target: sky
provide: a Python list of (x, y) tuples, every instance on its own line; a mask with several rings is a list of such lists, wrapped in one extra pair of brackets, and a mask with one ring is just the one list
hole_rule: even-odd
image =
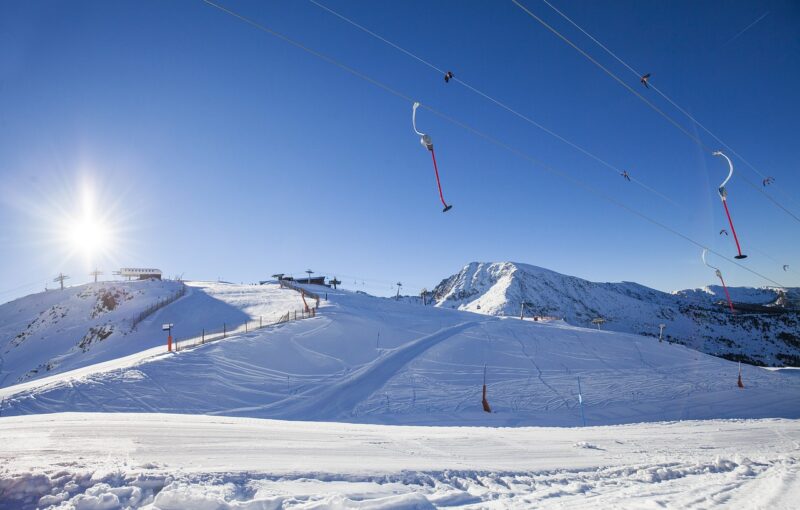
[[(52, 279), (63, 271), (74, 285), (90, 281), (89, 270), (99, 268), (106, 280), (119, 267), (155, 267), (185, 279), (257, 282), (279, 272), (301, 276), (306, 269), (341, 279), (345, 287), (388, 296), (402, 281), (404, 294), (433, 286), (471, 261), (517, 261), (596, 281), (634, 281), (665, 291), (716, 284), (713, 271), (703, 266), (698, 247), (631, 212), (635, 210), (727, 256), (737, 254), (732, 237), (718, 234), (728, 226), (716, 189), (728, 170), (725, 161), (709, 153), (720, 145), (540, 0), (522, 3), (705, 143), (704, 149), (512, 3), (503, 1), (318, 1), (551, 130), (649, 187), (651, 192), (477, 94), (305, 0), (257, 1), (220, 0), (220, 4), (334, 59), (555, 169), (555, 173), (423, 108), (418, 111), (418, 128), (433, 137), (445, 197), (454, 209), (442, 214), (430, 157), (411, 128), (412, 103), (202, 2), (138, 0), (110, 2), (5, 1), (0, 11), (0, 303), (56, 285)], [(731, 153), (736, 170), (728, 188), (728, 201), (748, 267), (774, 281), (767, 281), (712, 254), (708, 262), (721, 268), (730, 286), (800, 285), (800, 223), (743, 180), (748, 180), (800, 217), (800, 181), (797, 138), (800, 101), (795, 90), (800, 74), (800, 5), (791, 1), (550, 1), (632, 67), (651, 73), (654, 84), (774, 183), (762, 188), (760, 175)]]

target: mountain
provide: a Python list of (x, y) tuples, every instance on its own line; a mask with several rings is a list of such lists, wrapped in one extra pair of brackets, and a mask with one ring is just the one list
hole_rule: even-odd
[[(168, 353), (162, 343), (146, 356), (130, 356), (0, 389), (0, 416), (64, 412), (161, 412), (280, 419), (418, 425), (562, 425), (603, 425), (677, 419), (800, 417), (800, 370), (775, 370), (745, 365), (741, 368), (744, 388), (737, 387), (738, 364), (678, 344), (660, 343), (657, 338), (572, 326), (559, 321), (534, 322), (400, 302), (345, 291), (310, 287), (315, 292), (328, 292), (315, 316), (233, 335)], [(246, 292), (245, 301), (285, 309), (282, 303), (300, 299), (300, 293), (274, 285), (254, 286), (218, 285), (219, 289), (193, 288), (195, 297), (203, 291), (219, 296), (224, 289), (230, 298)], [(491, 414), (482, 409), (482, 386), (485, 379)], [(162, 309), (163, 314), (192, 296), (187, 296)]]
[(473, 262), (440, 283), (433, 291), (434, 306), (470, 311), (493, 316), (519, 316), (524, 302), (526, 317), (562, 319), (572, 325), (592, 327), (592, 320), (599, 318), (606, 320), (600, 327), (607, 330), (658, 337), (660, 324), (664, 324), (664, 338), (716, 356), (758, 365), (785, 366), (800, 366), (800, 289), (750, 288), (730, 288), (731, 295), (738, 313), (730, 314), (721, 287), (711, 286), (705, 288), (666, 293), (631, 282), (609, 283), (596, 283), (526, 264), (507, 262), (480, 263)]
[(156, 281), (100, 282), (37, 293), (0, 305), (0, 388), (133, 354), (165, 344), (167, 334), (161, 330), (162, 323), (173, 323), (172, 338), (179, 339), (234, 328), (251, 319), (268, 323), (290, 310), (301, 309), (302, 303), (297, 293), (282, 293), (276, 284), (261, 286), (198, 282)]

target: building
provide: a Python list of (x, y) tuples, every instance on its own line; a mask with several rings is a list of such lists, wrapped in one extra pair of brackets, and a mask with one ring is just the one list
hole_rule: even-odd
[(156, 279), (161, 280), (162, 276), (162, 271), (154, 268), (122, 268), (114, 274), (117, 274), (126, 277), (130, 280), (135, 278), (139, 280)]
[[(295, 278), (281, 274), (274, 274), (273, 277), (278, 279), (279, 283), (281, 281), (291, 282), (299, 284), (306, 284), (319, 285), (323, 286), (330, 287), (330, 285), (325, 283), (326, 276), (315, 277)], [(263, 285), (268, 282), (268, 280), (259, 282)]]

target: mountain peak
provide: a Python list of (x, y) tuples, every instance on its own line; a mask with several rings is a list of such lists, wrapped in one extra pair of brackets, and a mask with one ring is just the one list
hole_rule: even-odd
[(605, 329), (657, 337), (660, 324), (665, 324), (665, 335), (672, 340), (705, 352), (759, 364), (800, 364), (800, 339), (794, 331), (800, 312), (790, 306), (800, 289), (748, 288), (729, 288), (738, 313), (732, 315), (723, 303), (722, 289), (712, 285), (705, 288), (667, 293), (632, 282), (604, 283), (592, 282), (525, 263), (503, 261), (499, 262), (470, 262), (457, 273), (443, 280), (433, 291), (435, 306), (450, 308), (497, 316), (540, 318), (559, 318), (574, 326), (594, 327), (592, 321), (598, 318), (605, 319)]

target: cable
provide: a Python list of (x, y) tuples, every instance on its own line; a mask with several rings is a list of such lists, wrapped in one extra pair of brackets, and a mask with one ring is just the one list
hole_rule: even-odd
[[(452, 80), (478, 95), (511, 113), (564, 143), (572, 147), (617, 173), (622, 174), (622, 170), (562, 136), (471, 85), (462, 79), (454, 76)], [(351, 19), (315, 0), (308, 0), (314, 5), (410, 57), (440, 74), (445, 74), (444, 70), (425, 59), (411, 52)], [(640, 76), (636, 71), (597, 40), (546, 0), (542, 0), (615, 58), (637, 76)], [(669, 202), (680, 209), (685, 210), (680, 204), (653, 188), (634, 178), (629, 177), (634, 183)], [(754, 185), (745, 179), (748, 184)]]
[[(688, 112), (676, 103), (654, 84), (648, 82), (650, 87), (695, 124), (711, 136), (719, 143), (740, 159), (761, 177), (766, 178), (767, 176), (757, 169), (716, 135), (707, 128)], [(635, 77), (641, 77), (643, 74), (636, 70), (574, 21), (547, 0), (541, 0), (547, 5), (590, 39), (630, 71)]]
[[(691, 133), (676, 121), (632, 88), (620, 78), (589, 55), (574, 43), (524, 6), (517, 0), (510, 0), (519, 8), (573, 48), (647, 105), (677, 128), (699, 146), (708, 152), (712, 152), (710, 148), (696, 136)], [(653, 84), (649, 86), (698, 126), (709, 134), (718, 142), (739, 158), (764, 179), (765, 175), (754, 167), (692, 116)], [(576, 23), (546, 0), (542, 0), (552, 9), (577, 28), (584, 34), (638, 77), (642, 75), (634, 69)], [(747, 184), (770, 200), (775, 205), (800, 223), (800, 218), (747, 178), (740, 176)]]
[[(478, 95), (500, 107), (551, 136), (577, 150), (613, 171), (620, 176), (623, 172), (621, 169), (592, 153), (583, 147), (567, 139), (555, 132), (471, 85), (458, 77), (453, 77), (452, 80)], [(309, 0), (309, 2), (355, 27), (401, 52), (440, 74), (445, 74), (444, 70), (358, 23), (315, 0)], [(644, 189), (656, 195), (677, 207), (682, 207), (670, 198), (635, 178), (630, 178), (630, 180)]]
[(711, 148), (705, 145), (702, 141), (687, 130), (680, 124), (643, 96), (637, 92), (621, 79), (580, 48), (574, 43), (552, 27), (516, 0), (510, 0), (527, 14), (533, 18), (573, 48), (607, 74), (613, 79), (628, 90), (643, 102), (673, 125), (702, 148), (708, 152), (712, 152)]
[[(711, 253), (755, 275), (780, 287), (786, 287), (777, 282), (741, 264), (710, 248), (671, 227), (658, 221), (564, 172), (544, 163), (512, 146), (427, 105), (420, 105), (433, 114), (502, 148), (532, 163), (546, 171), (564, 179), (661, 228), (701, 248), (706, 248)], [(208, 0), (202, 0), (207, 4), (214, 7), (263, 31), (293, 45), (382, 89), (413, 104), (415, 101), (408, 96), (379, 81), (368, 76), (328, 56), (310, 48), (284, 35), (239, 14), (218, 5)]]

